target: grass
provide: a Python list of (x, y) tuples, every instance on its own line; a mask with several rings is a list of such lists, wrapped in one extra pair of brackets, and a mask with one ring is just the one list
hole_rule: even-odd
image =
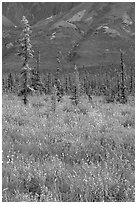
[(135, 117), (134, 102), (130, 99), (127, 104), (123, 105), (116, 103), (106, 103), (99, 97), (93, 97), (92, 103), (88, 103), (87, 99), (83, 97), (80, 98), (80, 102), (77, 107), (73, 106), (68, 96), (64, 96), (62, 101), (56, 105), (55, 113), (52, 111), (51, 100), (51, 96), (30, 96), (28, 105), (24, 106), (20, 98), (11, 94), (3, 94), (3, 121), (2, 125), (3, 129), (3, 150), (2, 181), (3, 189), (2, 194), (3, 198), (3, 202), (40, 201), (55, 201), (80, 202), (106, 201), (113, 202), (126, 201), (130, 202), (135, 200), (135, 125), (134, 127)]

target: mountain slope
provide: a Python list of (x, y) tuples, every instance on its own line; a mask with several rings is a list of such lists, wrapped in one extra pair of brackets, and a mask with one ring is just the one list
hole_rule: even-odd
[(15, 27), (14, 23), (9, 20), (8, 18), (3, 15), (2, 16), (2, 26), (7, 27)]
[[(134, 59), (135, 29), (135, 4), (127, 2), (128, 3), (104, 2), (106, 3), (85, 2), (79, 4), (71, 9), (70, 11), (58, 14), (59, 15), (52, 15), (46, 19), (42, 19), (32, 26), (33, 33), (32, 36), (32, 41), (33, 47), (35, 51), (40, 50), (41, 56), (41, 62), (40, 66), (42, 71), (55, 70), (57, 66), (56, 57), (58, 52), (60, 51), (61, 65), (63, 69), (68, 70), (73, 67), (73, 64), (77, 64), (79, 68), (85, 67), (89, 67), (90, 70), (92, 66), (100, 67), (103, 71), (102, 67), (109, 68), (114, 68), (119, 66), (120, 56), (120, 49), (125, 50), (124, 59), (127, 66), (134, 66)], [(11, 68), (12, 69), (20, 66), (20, 61), (13, 53), (4, 60), (5, 64), (2, 69), (7, 70), (9, 63)], [(35, 59), (32, 64), (33, 65), (35, 63)], [(10, 62), (12, 61), (12, 65)]]
[[(119, 63), (119, 50), (122, 49), (127, 51), (126, 55), (132, 57), (134, 54), (134, 25), (135, 27), (134, 20), (134, 4), (130, 3), (97, 3), (92, 6), (87, 8), (91, 8), (95, 7), (95, 10), (90, 11), (97, 11), (91, 14), (92, 19), (89, 28), (82, 41), (79, 45), (75, 50), (78, 59), (75, 59), (76, 63), (80, 65), (84, 61), (87, 65), (94, 64)], [(90, 12), (85, 11), (87, 12), (82, 20), (86, 20)], [(135, 57), (133, 56), (132, 60)], [(129, 58), (127, 61), (128, 62)]]
[(20, 19), (21, 21), (23, 15), (25, 15), (29, 21), (31, 25), (38, 22), (38, 21), (46, 18), (52, 15), (56, 15), (62, 12), (68, 11), (75, 6), (79, 4), (80, 3), (74, 2), (43, 2), (45, 3), (41, 2), (3, 2), (2, 5), (2, 10), (3, 14), (13, 22), (18, 25), (20, 23)]

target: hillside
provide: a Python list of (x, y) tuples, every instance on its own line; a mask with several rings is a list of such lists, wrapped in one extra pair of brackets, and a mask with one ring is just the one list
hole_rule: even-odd
[[(99, 3), (86, 2), (76, 5), (65, 3), (54, 3), (55, 8), (63, 8), (61, 12), (57, 12), (58, 14), (54, 15), (56, 12), (48, 13), (45, 19), (41, 9), (45, 10), (46, 5), (43, 2), (43, 9), (40, 3), (36, 6), (32, 3), (16, 3), (21, 6), (23, 5), (29, 8), (30, 15), (36, 12), (39, 4), (40, 8), (40, 14), (38, 19), (35, 15), (32, 25), (32, 43), (35, 51), (40, 50), (41, 56), (41, 61), (40, 66), (42, 72), (55, 70), (57, 66), (56, 57), (58, 52), (60, 51), (61, 65), (63, 69), (69, 71), (73, 64), (77, 64), (79, 68), (86, 67), (90, 69), (92, 66), (96, 67), (100, 67), (102, 72), (106, 68), (113, 68), (119, 66), (120, 55), (119, 50), (121, 49), (125, 51), (124, 58), (127, 69), (129, 65), (134, 67), (134, 58), (135, 53), (134, 49), (135, 39), (135, 4), (131, 2), (123, 3)], [(8, 70), (17, 71), (21, 65), (20, 59), (15, 56), (16, 46), (16, 41), (21, 31), (21, 30), (17, 28), (9, 31), (8, 34), (13, 42), (12, 52), (10, 54), (10, 48), (3, 47), (4, 52), (3, 59), (3, 71), (5, 72)], [(3, 12), (15, 22), (15, 14), (14, 17), (7, 12), (6, 7), (5, 3)], [(54, 4), (50, 3), (47, 5), (51, 8)], [(35, 60), (31, 63), (35, 65)], [(13, 3), (9, 3), (8, 7)], [(32, 19), (28, 15), (28, 19)], [(15, 38), (12, 38), (13, 34)]]
[(31, 24), (35, 24), (36, 23), (40, 20), (45, 19), (50, 16), (52, 15), (56, 15), (62, 12), (69, 11), (71, 11), (69, 10), (80, 3), (74, 2), (43, 2), (45, 3), (41, 2), (3, 2), (2, 5), (2, 10), (3, 14), (13, 22), (18, 25), (19, 25), (21, 19), (24, 14)]
[(7, 27), (15, 27), (14, 23), (9, 20), (8, 18), (3, 15), (2, 16), (2, 26), (6, 28)]

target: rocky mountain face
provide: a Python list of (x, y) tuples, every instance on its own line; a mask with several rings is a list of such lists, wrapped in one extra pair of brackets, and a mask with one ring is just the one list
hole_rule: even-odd
[(80, 3), (74, 2), (55, 2), (57, 3), (51, 2), (12, 2), (3, 2), (2, 5), (2, 9), (3, 15), (10, 19), (15, 25), (19, 25), (21, 19), (24, 14), (29, 21), (31, 25), (39, 21), (40, 20), (45, 19), (50, 16), (60, 14), (58, 13), (69, 11), (75, 6), (79, 4)]
[[(120, 58), (120, 49), (124, 50), (124, 61), (128, 70), (128, 66), (134, 66), (135, 50), (135, 4), (132, 2), (121, 3), (115, 2), (92, 2), (74, 3), (68, 2), (62, 3), (29, 3), (3, 3), (3, 16), (4, 14), (3, 23), (3, 71), (12, 70), (17, 71), (21, 65), (20, 59), (15, 56), (16, 48), (16, 42), (21, 31), (19, 24), (22, 15), (26, 15), (26, 16), (31, 24), (33, 33), (31, 38), (33, 47), (35, 52), (40, 51), (41, 57), (40, 67), (42, 72), (55, 70), (57, 66), (57, 62), (56, 58), (59, 53), (60, 65), (64, 71), (70, 70), (76, 63), (79, 68), (88, 68), (92, 71), (104, 71), (104, 69), (113, 69), (119, 66)], [(35, 58), (31, 65), (35, 64)]]

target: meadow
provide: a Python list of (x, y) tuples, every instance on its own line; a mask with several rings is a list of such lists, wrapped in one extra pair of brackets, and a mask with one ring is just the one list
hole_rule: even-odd
[(131, 202), (135, 201), (135, 115), (134, 96), (127, 96), (127, 103), (121, 104), (117, 101), (106, 103), (103, 96), (92, 96), (92, 101), (89, 102), (88, 98), (84, 94), (80, 96), (77, 106), (72, 103), (72, 101), (68, 95), (64, 95), (59, 103), (56, 100), (56, 107), (54, 111), (51, 95), (39, 94), (28, 95), (28, 104), (24, 105), (22, 99), (13, 93), (3, 93), (2, 100), (2, 127), (3, 131), (2, 140), (3, 156), (2, 171), (2, 190), (3, 202), (37, 202), (35, 201), (44, 202), (55, 201), (62, 202), (127, 202)]

